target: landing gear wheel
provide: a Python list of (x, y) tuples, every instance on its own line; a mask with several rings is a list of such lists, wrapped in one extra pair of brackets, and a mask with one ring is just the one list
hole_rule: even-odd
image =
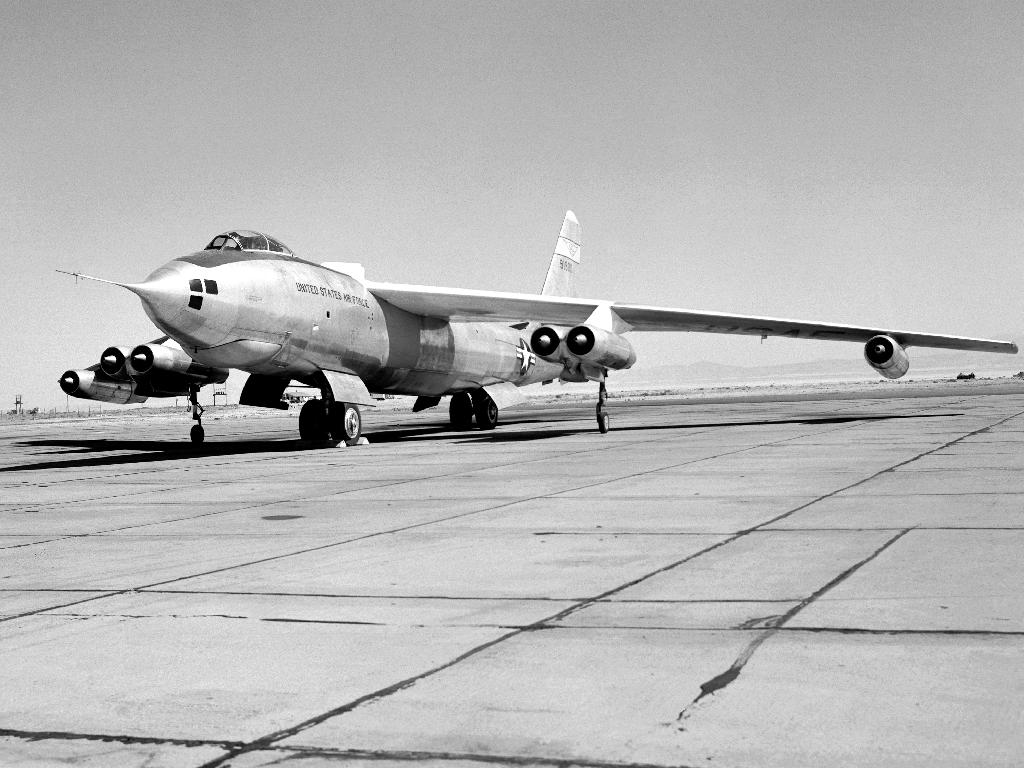
[(198, 394), (201, 386), (194, 384), (189, 384), (189, 402), (192, 409), (192, 419), (197, 422), (192, 428), (190, 432), (190, 438), (193, 444), (200, 444), (204, 441), (205, 433), (201, 421), (201, 417), (205, 410), (198, 401)]
[(604, 434), (608, 432), (610, 428), (610, 422), (609, 416), (604, 409), (604, 405), (607, 397), (606, 382), (602, 379), (599, 384), (598, 402), (596, 408), (596, 414), (599, 433)]
[(357, 444), (361, 435), (361, 414), (357, 406), (347, 403), (334, 403), (331, 408), (330, 423), (331, 439), (338, 441), (344, 441), (347, 446), (353, 446)]
[(461, 431), (471, 429), (473, 423), (474, 411), (474, 405), (469, 393), (462, 392), (452, 395), (449, 409), (450, 421), (452, 429)]
[(330, 436), (326, 416), (326, 411), (323, 400), (312, 399), (304, 402), (299, 415), (299, 431), (300, 439), (314, 441), (327, 441)]
[(490, 396), (481, 389), (473, 393), (472, 400), (475, 417), (478, 427), (482, 430), (493, 430), (497, 424), (498, 420), (498, 408)]

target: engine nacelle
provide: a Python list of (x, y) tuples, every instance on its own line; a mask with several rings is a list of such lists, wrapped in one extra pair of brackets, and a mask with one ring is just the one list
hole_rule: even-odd
[[(151, 380), (155, 383), (162, 380), (167, 383), (167, 389), (181, 389), (179, 382), (186, 382), (184, 387), (187, 392), (187, 383), (203, 385), (211, 383), (223, 383), (228, 377), (229, 373), (228, 369), (211, 367), (194, 361), (188, 354), (181, 350), (158, 344), (142, 344), (132, 349), (128, 361), (129, 370), (134, 378)], [(154, 387), (160, 389), (164, 387)]]
[(556, 329), (546, 326), (542, 326), (534, 331), (531, 336), (530, 345), (533, 352), (540, 357), (551, 362), (560, 362), (559, 350), (561, 346), (561, 337), (559, 333)]
[(147, 398), (136, 391), (136, 383), (130, 380), (113, 380), (96, 371), (90, 370), (68, 370), (61, 376), (59, 383), (62, 390), (69, 395), (84, 399), (93, 400), (116, 404), (144, 403)]
[(123, 347), (111, 346), (104, 350), (101, 356), (99, 365), (102, 372), (113, 379), (127, 379), (131, 376), (127, 366), (127, 359), (131, 351), (129, 347)]
[(909, 369), (910, 362), (907, 353), (901, 345), (889, 336), (880, 335), (872, 338), (865, 344), (864, 355), (869, 365), (883, 376), (889, 379), (896, 379), (902, 377)]
[(580, 325), (570, 330), (565, 339), (565, 345), (570, 354), (586, 363), (614, 370), (630, 368), (637, 358), (629, 342), (620, 335), (587, 325)]

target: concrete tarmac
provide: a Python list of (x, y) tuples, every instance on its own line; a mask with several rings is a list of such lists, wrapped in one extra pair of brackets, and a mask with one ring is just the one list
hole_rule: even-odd
[(209, 412), (204, 450), (189, 449), (187, 416), (115, 417), (0, 425), (0, 765), (167, 766), (369, 765), (468, 768), (475, 764), (570, 766), (1020, 766), (1024, 752), (1024, 388), (987, 389), (978, 383), (932, 387), (919, 397), (818, 396), (611, 401), (612, 433), (597, 434), (590, 401), (505, 412), (496, 432), (448, 432), (446, 413), (365, 413), (369, 447), (313, 448), (296, 440), (295, 413)]

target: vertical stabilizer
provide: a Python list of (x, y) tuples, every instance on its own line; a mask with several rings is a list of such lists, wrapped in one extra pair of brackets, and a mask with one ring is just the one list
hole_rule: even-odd
[(567, 211), (559, 234), (542, 290), (542, 295), (577, 298), (577, 280), (580, 267), (580, 256), (582, 236), (581, 227), (572, 211)]

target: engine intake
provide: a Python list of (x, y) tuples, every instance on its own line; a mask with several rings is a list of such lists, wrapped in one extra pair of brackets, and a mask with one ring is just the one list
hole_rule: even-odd
[(898, 379), (907, 373), (910, 363), (908, 355), (902, 346), (890, 336), (878, 335), (870, 339), (865, 345), (864, 351), (865, 359), (872, 368), (888, 379)]
[(574, 356), (587, 363), (615, 370), (630, 368), (637, 358), (629, 342), (620, 335), (587, 325), (580, 325), (570, 330), (565, 339), (566, 348)]
[(557, 361), (557, 353), (561, 344), (561, 339), (559, 333), (553, 328), (546, 326), (542, 326), (534, 331), (531, 337), (530, 344), (533, 352), (542, 358), (552, 361)]
[(100, 358), (99, 366), (103, 373), (112, 378), (127, 380), (131, 375), (126, 366), (128, 356), (131, 348), (112, 346), (104, 350)]

